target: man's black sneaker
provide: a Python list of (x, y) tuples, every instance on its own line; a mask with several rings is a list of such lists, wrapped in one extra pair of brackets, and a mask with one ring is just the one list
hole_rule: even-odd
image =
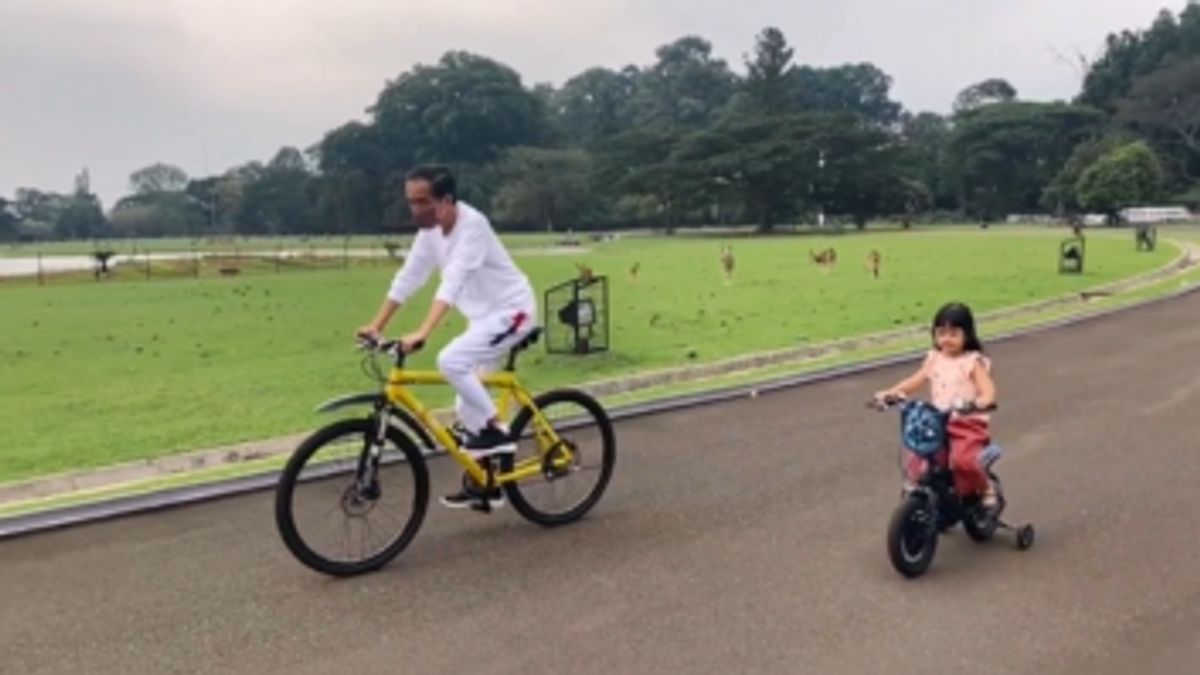
[[(484, 502), (484, 491), (469, 490), (465, 487), (457, 493), (441, 497), (440, 501), (446, 508), (459, 509), (467, 508)], [(495, 488), (487, 495), (486, 500), (492, 509), (505, 505), (504, 491), (499, 488)]]
[(503, 430), (491, 423), (478, 433), (471, 436), (464, 445), (464, 450), (475, 459), (479, 459), (497, 454), (516, 452), (516, 445), (507, 430)]

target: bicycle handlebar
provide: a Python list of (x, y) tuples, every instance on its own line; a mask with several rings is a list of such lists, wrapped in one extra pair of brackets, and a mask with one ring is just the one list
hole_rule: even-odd
[(390, 355), (396, 359), (397, 365), (402, 365), (407, 355), (421, 350), (424, 345), (424, 340), (408, 345), (407, 351), (402, 341), (387, 339), (380, 340), (368, 335), (357, 335), (359, 348), (365, 351)]
[[(986, 406), (979, 406), (973, 401), (965, 401), (957, 404), (951, 408), (951, 412), (955, 412), (961, 414), (988, 412), (996, 411), (998, 407), (997, 403), (992, 403)], [(866, 403), (866, 407), (880, 411), (886, 411), (908, 400), (905, 396), (886, 396), (881, 399), (873, 399)]]

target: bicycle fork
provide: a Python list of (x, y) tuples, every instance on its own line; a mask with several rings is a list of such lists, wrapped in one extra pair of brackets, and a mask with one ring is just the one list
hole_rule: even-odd
[(364, 439), (364, 447), (359, 457), (356, 480), (356, 489), (361, 498), (373, 501), (381, 497), (378, 480), (378, 473), (383, 447), (386, 442), (388, 426), (388, 416), (378, 411), (373, 417), (375, 431), (372, 436)]

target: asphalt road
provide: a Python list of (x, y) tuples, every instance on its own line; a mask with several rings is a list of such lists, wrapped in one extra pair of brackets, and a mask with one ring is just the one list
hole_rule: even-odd
[[(1010, 502), (1008, 517), (1036, 524), (1037, 544), (1022, 554), (1006, 534), (981, 547), (957, 530), (943, 539), (930, 574), (913, 582), (898, 577), (887, 560), (883, 535), (898, 496), (896, 418), (865, 411), (864, 397), (907, 372), (901, 367), (716, 406), (627, 421), (617, 426), (620, 456), (610, 491), (587, 520), (548, 531), (522, 521), (510, 508), (489, 516), (432, 507), (416, 543), (382, 572), (347, 580), (330, 580), (299, 565), (282, 546), (274, 528), (270, 493), (0, 542), (0, 674), (146, 673), (473, 673), (921, 673), (944, 669), (974, 673), (1199, 673), (1200, 663), (1200, 457), (1196, 432), (1200, 415), (1200, 293), (1119, 316), (1000, 344), (992, 350), (1002, 406), (993, 423), (1006, 455), (998, 465)], [(432, 464), (435, 494), (453, 488), (458, 476), (446, 459)]]

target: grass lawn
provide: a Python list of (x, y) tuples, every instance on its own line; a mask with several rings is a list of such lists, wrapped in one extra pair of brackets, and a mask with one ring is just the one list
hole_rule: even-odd
[[(352, 250), (384, 251), (383, 242), (399, 242), (405, 245), (411, 242), (412, 232), (399, 232), (376, 235), (326, 235), (273, 237), (220, 237), (79, 240), (14, 244), (0, 244), (0, 257), (36, 257), (39, 253), (45, 256), (70, 255), (88, 255), (97, 250), (111, 250), (122, 255), (175, 252), (214, 252), (229, 253), (233, 251), (271, 253), (280, 249), (297, 251), (318, 250), (341, 250), (345, 245)], [(565, 238), (565, 234), (543, 234), (502, 235), (509, 246), (550, 246)]]
[[(108, 283), (0, 284), (0, 482), (301, 431), (321, 423), (311, 408), (328, 397), (374, 386), (361, 373), (350, 335), (373, 314), (393, 274), (391, 267), (372, 263), (291, 274), (258, 273), (232, 277)], [(995, 230), (874, 234), (837, 237), (735, 238), (736, 268), (732, 284), (726, 284), (719, 265), (720, 238), (693, 239), (640, 237), (593, 245), (587, 254), (518, 257), (540, 291), (574, 275), (579, 261), (610, 277), (613, 320), (611, 352), (587, 357), (549, 356), (538, 348), (524, 357), (521, 373), (537, 389), (926, 322), (941, 303), (958, 298), (984, 311), (1084, 288), (1160, 266), (1176, 254), (1168, 245), (1151, 254), (1134, 254), (1132, 235), (1089, 235), (1086, 275), (1062, 277), (1056, 273), (1057, 242), (1062, 235)], [(424, 317), (431, 288), (397, 316), (392, 332), (399, 333)], [(808, 249), (836, 245), (840, 266), (826, 274), (808, 261)], [(433, 348), (413, 359), (414, 367), (431, 367), (437, 347), (462, 328), (457, 318), (435, 336)], [(872, 248), (883, 253), (883, 277), (875, 281), (865, 270), (865, 257)], [(445, 389), (427, 389), (426, 403), (441, 405), (451, 400)], [(641, 264), (636, 285), (627, 274), (634, 262)]]

